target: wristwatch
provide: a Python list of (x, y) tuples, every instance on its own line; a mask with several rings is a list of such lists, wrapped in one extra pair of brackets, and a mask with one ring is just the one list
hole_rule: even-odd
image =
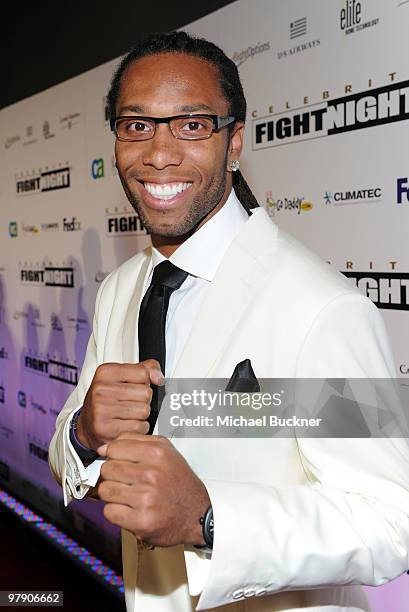
[(76, 452), (79, 456), (81, 460), (89, 462), (93, 461), (99, 457), (98, 453), (91, 449), (83, 445), (78, 439), (76, 433), (77, 432), (78, 420), (81, 409), (79, 409), (75, 414), (71, 422), (69, 435), (70, 441)]
[(202, 549), (209, 549), (210, 551), (213, 549), (214, 529), (213, 509), (211, 504), (205, 513), (200, 519), (200, 523), (202, 527), (203, 538), (206, 544), (200, 546), (194, 544), (195, 548)]

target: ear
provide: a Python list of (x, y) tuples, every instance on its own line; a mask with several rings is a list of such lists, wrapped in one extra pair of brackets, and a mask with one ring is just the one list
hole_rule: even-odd
[(236, 122), (232, 133), (230, 137), (230, 141), (228, 151), (228, 157), (227, 161), (229, 166), (231, 161), (238, 160), (242, 152), (243, 147), (244, 131), (245, 126), (244, 122)]

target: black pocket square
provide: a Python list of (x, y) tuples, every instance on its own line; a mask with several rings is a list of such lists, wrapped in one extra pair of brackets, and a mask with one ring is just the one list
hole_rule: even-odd
[(251, 360), (248, 358), (237, 364), (231, 377), (226, 387), (226, 391), (233, 392), (260, 392), (260, 386), (251, 364)]

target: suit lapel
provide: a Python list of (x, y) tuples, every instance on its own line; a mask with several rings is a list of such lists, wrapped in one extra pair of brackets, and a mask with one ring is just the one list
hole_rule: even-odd
[[(142, 297), (145, 280), (150, 270), (151, 256), (147, 254), (140, 267), (135, 283), (135, 288), (133, 292), (128, 306), (123, 328), (122, 347), (123, 345), (123, 359), (125, 363), (130, 363), (137, 362), (139, 357), (138, 336), (138, 318), (139, 308)], [(128, 282), (133, 282), (130, 278)]]
[(174, 378), (190, 377), (201, 378), (207, 376), (237, 326), (248, 305), (262, 285), (268, 270), (265, 263), (265, 252), (276, 249), (277, 227), (270, 219), (264, 209), (260, 208), (254, 211), (228, 249), (208, 290), (199, 311), (188, 340), (173, 373)]

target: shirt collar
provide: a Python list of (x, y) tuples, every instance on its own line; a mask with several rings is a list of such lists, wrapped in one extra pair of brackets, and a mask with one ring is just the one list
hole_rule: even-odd
[[(192, 275), (208, 281), (212, 281), (225, 252), (243, 225), (249, 218), (248, 214), (239, 201), (233, 188), (226, 202), (221, 209), (198, 230), (179, 246), (169, 259), (170, 262)], [(156, 248), (152, 246), (152, 267), (166, 259)]]

